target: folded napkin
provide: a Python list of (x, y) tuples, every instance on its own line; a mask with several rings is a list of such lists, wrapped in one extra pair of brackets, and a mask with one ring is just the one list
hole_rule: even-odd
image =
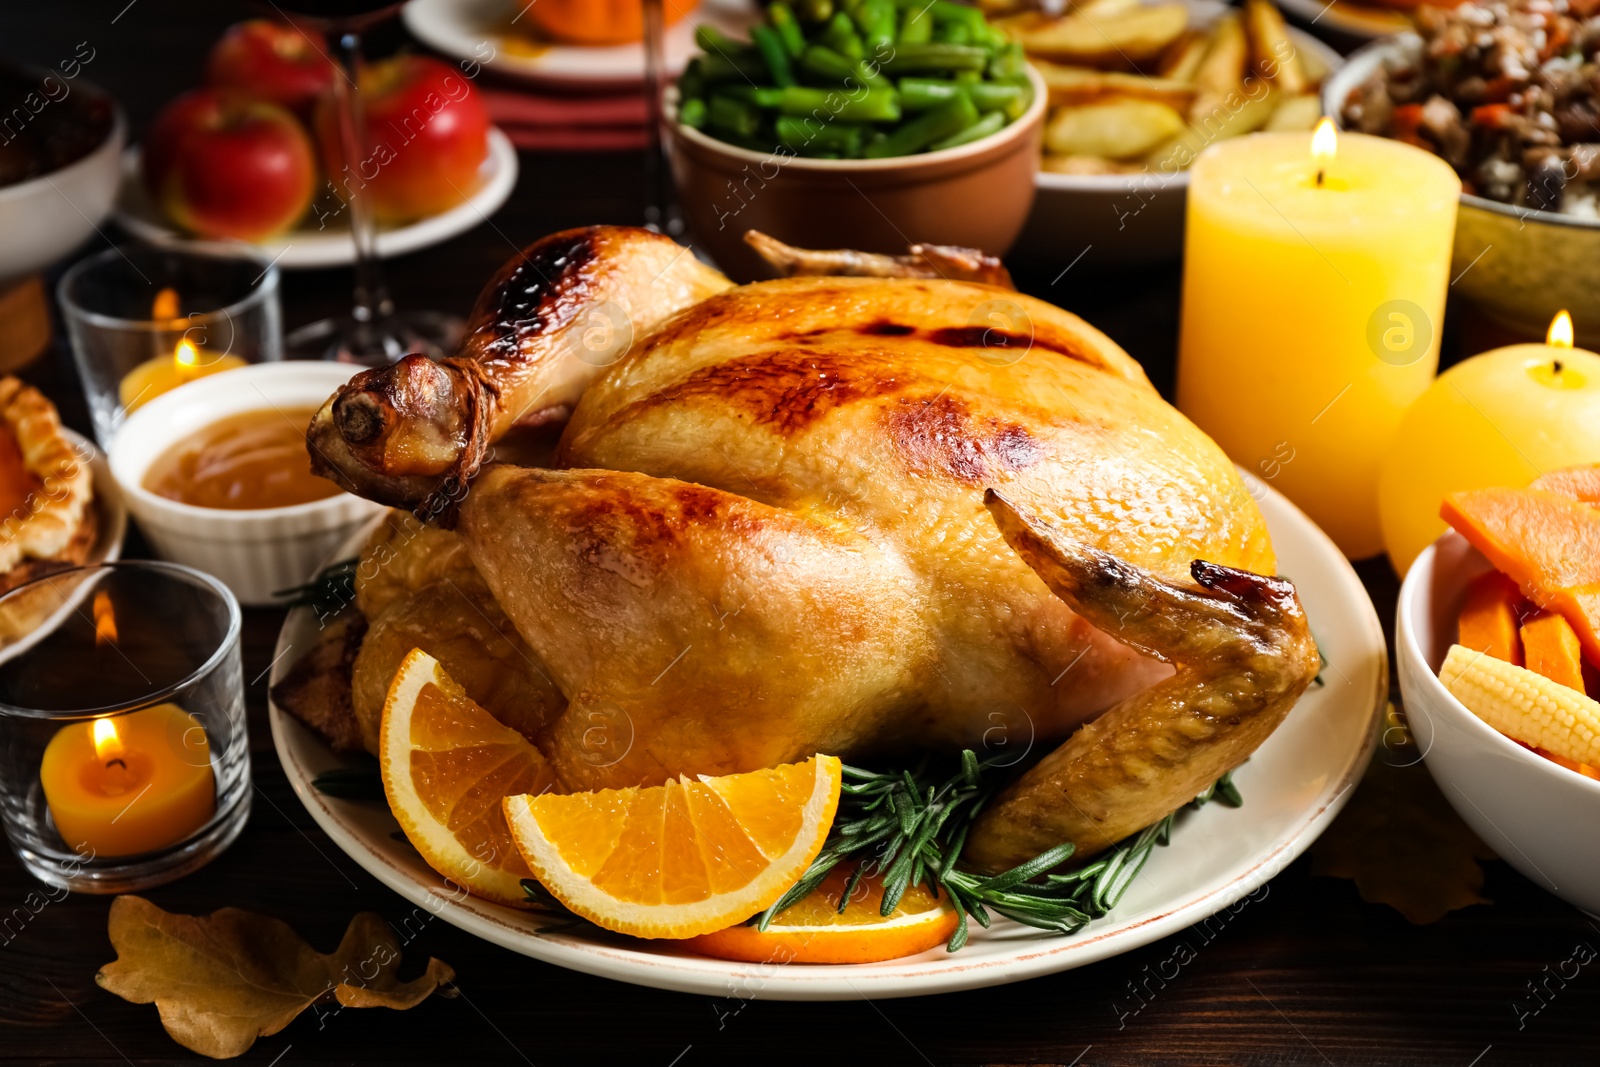
[(492, 121), (504, 131), (517, 148), (530, 151), (562, 152), (639, 150), (648, 146), (644, 95), (638, 90), (600, 96), (573, 96), (489, 88), (482, 93)]

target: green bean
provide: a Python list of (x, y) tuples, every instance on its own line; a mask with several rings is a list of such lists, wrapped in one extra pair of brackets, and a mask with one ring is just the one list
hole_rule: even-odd
[(789, 60), (788, 54), (778, 33), (770, 27), (763, 25), (756, 25), (751, 28), (751, 36), (771, 77), (771, 81), (779, 87), (789, 87), (797, 84)]
[(965, 24), (957, 22), (936, 23), (932, 34), (934, 42), (953, 45), (967, 45), (972, 43), (970, 31)]
[(1026, 57), (1020, 42), (1007, 42), (999, 47), (988, 66), (988, 76), (994, 80), (1017, 79), (1022, 84), (1027, 84), (1027, 70)]
[(937, 43), (901, 45), (882, 67), (884, 73), (893, 76), (931, 72), (970, 70), (982, 71), (988, 63), (988, 53), (984, 48)]
[(823, 45), (809, 45), (800, 63), (802, 70), (820, 80), (850, 87), (857, 85), (873, 88), (892, 88), (892, 83), (876, 71), (870, 61), (862, 60), (853, 62)]
[(856, 18), (861, 34), (866, 54), (872, 56), (881, 56), (892, 50), (895, 42), (895, 10), (893, 0), (863, 0)]
[(747, 43), (733, 38), (709, 23), (701, 23), (695, 30), (696, 43), (705, 53), (722, 54), (731, 57), (735, 55), (749, 52)]
[(704, 95), (705, 87), (705, 81), (701, 68), (701, 60), (697, 58), (688, 63), (678, 81), (679, 96), (681, 100), (686, 100)]
[(766, 66), (755, 54), (742, 51), (739, 55), (728, 55), (717, 52), (709, 52), (699, 58), (701, 73), (706, 82), (738, 81), (747, 82), (766, 76)]
[(762, 107), (776, 110), (785, 115), (813, 116), (819, 111), (840, 121), (871, 122), (894, 122), (901, 118), (901, 109), (897, 92), (893, 89), (868, 89), (855, 93), (804, 87), (791, 87), (778, 89), (757, 89), (755, 102)]
[(907, 77), (899, 80), (898, 85), (903, 108), (908, 111), (921, 111), (950, 101), (962, 91), (962, 86), (952, 81), (937, 79)]
[(931, 40), (934, 22), (928, 7), (924, 2), (904, 8), (900, 23), (899, 44), (925, 43)]
[(942, 140), (934, 142), (928, 146), (928, 151), (938, 151), (943, 149), (957, 147), (983, 138), (997, 132), (1005, 126), (1008, 120), (1006, 115), (1001, 111), (995, 110), (987, 113), (977, 122), (963, 130)]
[(741, 137), (753, 137), (759, 128), (761, 115), (751, 103), (718, 93), (711, 96), (707, 111), (707, 119), (710, 125)]
[(679, 121), (684, 125), (696, 129), (701, 129), (706, 124), (707, 116), (707, 106), (705, 100), (699, 97), (691, 97), (683, 102), (679, 112)]
[(791, 59), (798, 59), (807, 47), (803, 32), (790, 5), (782, 0), (775, 0), (767, 9), (768, 22), (781, 38), (785, 51)]
[(846, 157), (859, 156), (866, 127), (849, 122), (820, 122), (814, 118), (783, 115), (774, 120), (774, 128), (779, 142), (802, 154), (811, 155), (832, 152)]
[(863, 154), (869, 159), (913, 154), (933, 143), (950, 138), (979, 121), (978, 112), (969, 98), (963, 93), (950, 101), (924, 113), (888, 133), (885, 139), (866, 148)]
[(821, 38), (823, 44), (851, 60), (861, 60), (866, 54), (860, 37), (856, 34), (852, 20), (844, 11), (838, 11), (832, 18), (823, 31)]
[(798, 0), (798, 13), (800, 17), (809, 22), (818, 23), (825, 22), (833, 17), (834, 9), (833, 0)]

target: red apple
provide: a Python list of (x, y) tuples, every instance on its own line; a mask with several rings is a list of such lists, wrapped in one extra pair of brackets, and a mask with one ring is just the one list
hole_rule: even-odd
[(154, 200), (179, 224), (201, 236), (258, 240), (288, 228), (303, 216), (312, 199), (316, 180), (315, 155), (308, 135), (292, 113), (276, 105), (214, 89), (195, 89), (173, 100), (157, 115), (145, 141), (143, 160), (145, 182)]
[(376, 218), (388, 222), (402, 222), (439, 213), (467, 200), (478, 188), (480, 167), (488, 155), (488, 113), (479, 93), (468, 79), (453, 66), (429, 57), (403, 55), (366, 67), (358, 78), (365, 120), (363, 157), (347, 162), (339, 140), (336, 106), (331, 93), (324, 95), (317, 107), (315, 127), (329, 176), (342, 196), (346, 190), (369, 197)]
[(292, 25), (258, 19), (234, 24), (213, 46), (206, 64), (206, 82), (215, 87), (238, 90), (241, 94), (275, 103), (308, 118), (318, 97), (330, 84), (336, 69), (314, 37)]

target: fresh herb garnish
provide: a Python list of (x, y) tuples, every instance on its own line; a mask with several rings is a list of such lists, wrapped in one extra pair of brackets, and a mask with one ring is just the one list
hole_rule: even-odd
[[(1000, 754), (983, 761), (966, 749), (958, 773), (941, 780), (923, 764), (914, 771), (872, 771), (845, 765), (839, 811), (823, 850), (795, 886), (753, 922), (764, 931), (776, 915), (812, 892), (838, 864), (850, 858), (857, 863), (841, 896), (841, 912), (863, 876), (877, 871), (883, 874), (882, 916), (892, 915), (909, 885), (924, 882), (933, 893), (943, 889), (958, 909), (959, 923), (946, 948), (953, 953), (964, 946), (969, 936), (968, 918), (988, 929), (992, 911), (1025, 925), (1069, 935), (1116, 906), (1155, 848), (1169, 841), (1176, 813), (1130, 837), (1085, 866), (1064, 874), (1049, 874), (1073, 856), (1074, 846), (1067, 842), (1007, 871), (987, 878), (959, 869), (959, 861), (971, 824), (986, 802), (1008, 782)], [(1236, 808), (1243, 801), (1228, 774), (1194, 799), (1193, 807), (1215, 800)]]
[(376, 766), (366, 767), (336, 768), (319, 773), (312, 781), (313, 787), (323, 794), (341, 799), (364, 800), (381, 800), (386, 798), (380, 771)]
[(353, 557), (331, 563), (305, 584), (273, 592), (273, 597), (283, 599), (279, 606), (285, 609), (304, 606), (312, 608), (320, 618), (336, 614), (346, 605), (353, 602), (355, 594), (354, 582), (359, 559)]

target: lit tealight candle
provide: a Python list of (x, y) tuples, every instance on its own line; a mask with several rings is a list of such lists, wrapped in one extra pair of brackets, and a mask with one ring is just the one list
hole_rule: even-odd
[[(58, 833), (70, 848), (84, 855), (123, 856), (152, 851), (184, 840), (209, 822), (215, 808), (215, 785), (206, 730), (198, 720), (175, 704), (166, 703), (116, 717), (103, 717), (62, 727), (46, 746), (40, 769), (41, 787)], [(111, 600), (103, 590), (94, 597), (93, 610), (97, 644), (116, 641), (116, 622)]]
[(1436, 370), (1460, 181), (1444, 160), (1398, 141), (1336, 131), (1326, 119), (1314, 133), (1265, 133), (1218, 142), (1201, 154), (1190, 171), (1178, 385), (1178, 406), (1240, 464), (1302, 507), (1352, 559), (1381, 552), (1376, 486), (1380, 463), (1407, 406), (1426, 389)]
[[(235, 355), (210, 356), (185, 338), (178, 342), (172, 353), (159, 355), (136, 366), (119, 384), (119, 398), (122, 406), (129, 414), (154, 398), (193, 380), (246, 365), (247, 361)], [(180, 320), (177, 292), (168, 288), (160, 291), (153, 302), (152, 317), (155, 321)]]

